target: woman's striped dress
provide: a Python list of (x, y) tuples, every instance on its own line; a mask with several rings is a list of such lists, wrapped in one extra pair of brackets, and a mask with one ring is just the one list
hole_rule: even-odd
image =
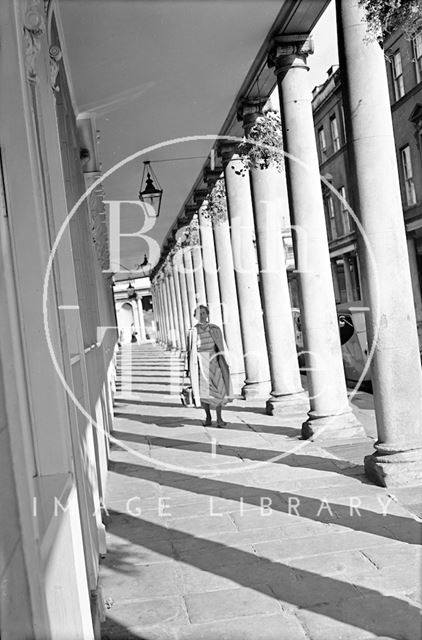
[(203, 326), (199, 324), (197, 326), (197, 350), (199, 370), (199, 393), (202, 404), (207, 404), (212, 408), (223, 405), (227, 402), (226, 390), (222, 373), (218, 361), (215, 344), (207, 325)]

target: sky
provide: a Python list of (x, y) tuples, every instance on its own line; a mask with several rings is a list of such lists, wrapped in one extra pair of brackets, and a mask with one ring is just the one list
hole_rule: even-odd
[(308, 63), (310, 67), (309, 75), (311, 88), (324, 82), (327, 78), (327, 70), (333, 65), (338, 63), (338, 56), (336, 38), (336, 29), (335, 2), (332, 0), (330, 4), (319, 21), (312, 34), (314, 42), (315, 52), (308, 59)]

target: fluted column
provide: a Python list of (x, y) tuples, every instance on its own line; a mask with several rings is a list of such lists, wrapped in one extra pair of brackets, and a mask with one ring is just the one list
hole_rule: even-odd
[(255, 251), (253, 243), (254, 226), (249, 177), (233, 145), (223, 144), (221, 148), (227, 197), (227, 202), (231, 231), (231, 239), (236, 282), (243, 347), (246, 379), (241, 393), (245, 399), (256, 398), (265, 398), (270, 392), (270, 376), (260, 296), (258, 283)]
[(174, 263), (175, 271), (177, 274), (179, 284), (184, 326), (185, 330), (185, 339), (187, 334), (193, 323), (190, 312), (187, 289), (184, 264), (183, 263), (183, 253), (180, 248), (174, 255)]
[(202, 248), (203, 266), (205, 282), (207, 305), (209, 309), (210, 321), (221, 327), (223, 326), (221, 310), (220, 294), (218, 284), (217, 267), (214, 242), (212, 224), (210, 217), (207, 213), (207, 201), (200, 208), (198, 213), (201, 244)]
[(172, 290), (174, 293), (175, 306), (177, 319), (177, 323), (179, 339), (179, 345), (182, 352), (186, 351), (186, 332), (184, 324), (184, 320), (180, 293), (179, 276), (178, 272), (174, 264), (174, 255), (172, 259), (171, 270), (171, 282)]
[(365, 458), (365, 470), (368, 476), (376, 482), (385, 486), (422, 483), (422, 376), (415, 314), (401, 201), (384, 54), (377, 42), (364, 43), (366, 29), (361, 8), (356, 0), (338, 0), (336, 4), (343, 91), (345, 95), (345, 109), (348, 144), (352, 154), (354, 175), (353, 189), (357, 196), (359, 215), (367, 241), (361, 251), (363, 298), (368, 307), (367, 322), (369, 345), (373, 352), (371, 371), (378, 436), (374, 453)]
[(161, 275), (159, 274), (156, 278), (156, 291), (158, 308), (159, 312), (160, 332), (160, 344), (165, 347), (166, 341), (166, 335), (165, 314), (164, 305), (163, 307), (162, 288)]
[(302, 425), (302, 434), (306, 439), (313, 436), (333, 438), (365, 433), (354, 417), (349, 406), (341, 352), (326, 230), (311, 101), (312, 97), (308, 77), (307, 55), (313, 52), (312, 40), (306, 35), (275, 36), (271, 44), (269, 59), (270, 66), (274, 66), (277, 77), (280, 101), (285, 149), (292, 157), (286, 157), (286, 170), (290, 207), (294, 231), (293, 235), (297, 270), (300, 276), (301, 300), (301, 315), (306, 355), (307, 377), (310, 400), (309, 419)]
[(233, 390), (236, 395), (240, 395), (245, 378), (243, 352), (238, 304), (232, 252), (230, 237), (230, 231), (227, 212), (216, 217), (213, 213), (212, 218), (214, 240), (222, 313), (224, 335), (230, 355), (230, 368)]
[[(282, 219), (289, 218), (287, 190), (284, 174), (274, 165), (269, 166), (249, 167), (260, 279), (265, 331), (271, 377), (271, 394), (266, 404), (266, 412), (270, 415), (276, 415), (282, 412), (286, 404), (307, 400), (307, 395), (303, 393), (298, 362), (285, 259), (282, 231)], [(238, 113), (242, 119), (246, 137), (258, 117), (263, 117), (261, 110), (262, 103), (244, 101)]]

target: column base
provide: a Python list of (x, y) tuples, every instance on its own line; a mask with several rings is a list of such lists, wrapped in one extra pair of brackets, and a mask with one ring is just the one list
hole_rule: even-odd
[(364, 429), (351, 410), (347, 412), (330, 416), (315, 417), (311, 415), (302, 425), (302, 439), (320, 440), (326, 440), (341, 439), (355, 437), (366, 437)]
[(266, 414), (275, 416), (284, 414), (286, 408), (295, 405), (303, 405), (303, 407), (309, 407), (309, 398), (307, 392), (303, 391), (279, 396), (271, 396), (266, 402)]
[(365, 473), (369, 480), (380, 486), (387, 487), (402, 487), (418, 485), (422, 485), (422, 449), (415, 450), (388, 455), (383, 455), (376, 452), (370, 455), (365, 456), (364, 461), (364, 465)]
[(242, 396), (242, 388), (245, 377), (245, 376), (244, 372), (236, 373), (231, 372), (230, 374), (231, 384), (232, 382), (233, 395), (236, 397)]
[(241, 390), (241, 394), (243, 399), (248, 400), (257, 399), (261, 400), (265, 399), (268, 395), (271, 389), (271, 381), (250, 382), (246, 381)]

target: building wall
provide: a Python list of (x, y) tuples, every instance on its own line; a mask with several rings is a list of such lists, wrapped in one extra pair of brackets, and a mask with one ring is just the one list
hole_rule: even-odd
[[(411, 120), (420, 104), (422, 120), (422, 71), (418, 79), (415, 66), (415, 46), (399, 32), (388, 37), (385, 43), (386, 62), (398, 166), (399, 170), (404, 217), (409, 243), (414, 243), (415, 255), (412, 259), (413, 250), (410, 246), (411, 269), (418, 324), (422, 323), (422, 306), (420, 299), (422, 276), (422, 139), (417, 130), (417, 124)], [(358, 205), (354, 200), (354, 194), (348, 186), (349, 165), (347, 143), (344, 133), (340, 73), (335, 70), (324, 84), (314, 90), (313, 106), (316, 141), (319, 148), (321, 174), (329, 178), (332, 185), (337, 189), (344, 185), (346, 198), (354, 211)], [(351, 221), (351, 233), (341, 235), (341, 203), (338, 198), (334, 198), (337, 237), (331, 232), (329, 215), (326, 220), (330, 251), (334, 274), (336, 294), (338, 301), (345, 301), (345, 256), (350, 266), (353, 289), (353, 299), (359, 299), (360, 295), (358, 262), (358, 238), (355, 223)], [(410, 205), (407, 201), (402, 151), (408, 145), (412, 168), (415, 202)], [(394, 89), (393, 67), (392, 60), (396, 52), (400, 53), (402, 65), (402, 96), (398, 97)], [(340, 125), (341, 150), (335, 152), (332, 146), (330, 119), (335, 114)], [(323, 126), (328, 150), (325, 154), (321, 153), (319, 131)], [(329, 191), (323, 187), (325, 205)]]
[[(66, 66), (52, 57), (51, 45), (61, 48), (54, 16), (48, 21), (44, 3), (5, 1), (0, 4), (0, 39), (3, 45), (0, 60), (0, 107), (1, 175), (0, 254), (0, 522), (0, 637), (24, 640), (66, 638), (89, 640), (99, 636), (100, 605), (102, 600), (98, 587), (98, 557), (105, 549), (101, 509), (107, 465), (107, 432), (111, 428), (114, 355), (117, 333), (111, 286), (103, 272), (88, 222), (96, 204), (89, 202), (80, 218), (75, 218), (71, 231), (64, 227), (69, 207), (86, 189), (79, 153), (78, 127), (70, 98), (64, 119), (60, 121), (58, 104), (66, 102)], [(55, 238), (65, 228), (59, 244), (55, 245)], [(51, 261), (53, 245), (57, 250)]]

